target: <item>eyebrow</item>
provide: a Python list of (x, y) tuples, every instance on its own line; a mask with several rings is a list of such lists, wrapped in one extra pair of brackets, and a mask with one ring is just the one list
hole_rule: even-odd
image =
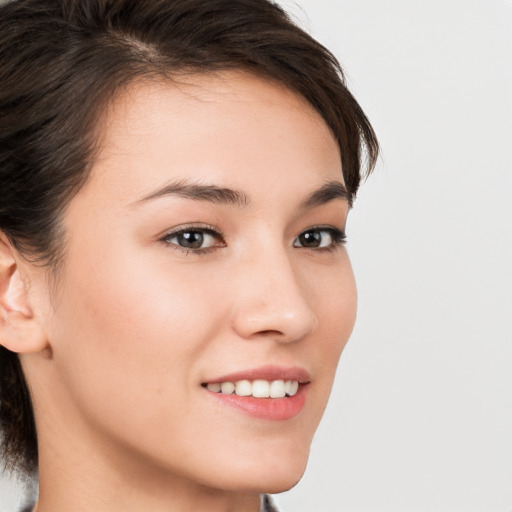
[(319, 189), (313, 192), (304, 199), (300, 206), (303, 209), (307, 209), (322, 205), (336, 199), (344, 199), (348, 204), (349, 208), (352, 207), (352, 198), (344, 184), (338, 181), (330, 181), (325, 184)]
[(136, 204), (144, 202), (169, 195), (189, 199), (211, 202), (211, 203), (224, 204), (239, 206), (245, 206), (249, 204), (249, 198), (244, 192), (238, 191), (228, 188), (211, 185), (190, 183), (183, 181), (179, 181), (168, 184), (144, 197), (135, 203)]
[[(250, 202), (249, 197), (242, 191), (232, 189), (211, 184), (202, 184), (190, 183), (183, 180), (169, 183), (145, 196), (134, 203), (135, 205), (149, 201), (158, 198), (168, 196), (175, 196), (183, 198), (209, 202), (219, 204), (233, 205), (242, 207), (247, 206)], [(309, 209), (329, 202), (336, 199), (345, 199), (351, 208), (352, 204), (351, 197), (344, 184), (338, 181), (330, 181), (317, 190), (308, 195), (300, 204), (300, 209)]]

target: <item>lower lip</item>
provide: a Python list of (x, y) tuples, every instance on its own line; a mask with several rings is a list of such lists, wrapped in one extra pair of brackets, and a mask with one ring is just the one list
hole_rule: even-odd
[(227, 405), (237, 409), (250, 416), (266, 420), (278, 421), (282, 421), (290, 419), (298, 415), (304, 407), (306, 399), (307, 384), (301, 384), (296, 394), (292, 397), (276, 398), (257, 398), (250, 396), (243, 397), (235, 394), (226, 395), (205, 390), (214, 398)]

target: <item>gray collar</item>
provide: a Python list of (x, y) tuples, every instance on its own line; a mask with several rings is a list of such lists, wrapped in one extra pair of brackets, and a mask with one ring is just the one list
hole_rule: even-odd
[(270, 496), (265, 494), (261, 495), (260, 496), (260, 512), (278, 512)]

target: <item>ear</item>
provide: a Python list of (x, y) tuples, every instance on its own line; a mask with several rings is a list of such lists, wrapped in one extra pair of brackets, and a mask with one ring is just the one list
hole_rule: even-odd
[(20, 264), (23, 260), (4, 234), (0, 231), (0, 344), (12, 352), (21, 353), (39, 352), (48, 346), (47, 339), (39, 322), (30, 306), (28, 280), (23, 274)]

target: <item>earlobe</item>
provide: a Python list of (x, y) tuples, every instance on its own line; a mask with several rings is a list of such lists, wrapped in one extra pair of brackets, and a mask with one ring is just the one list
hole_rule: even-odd
[(47, 347), (47, 342), (42, 329), (29, 303), (26, 282), (17, 263), (18, 254), (4, 234), (0, 232), (0, 345), (16, 353), (27, 353), (40, 351)]

